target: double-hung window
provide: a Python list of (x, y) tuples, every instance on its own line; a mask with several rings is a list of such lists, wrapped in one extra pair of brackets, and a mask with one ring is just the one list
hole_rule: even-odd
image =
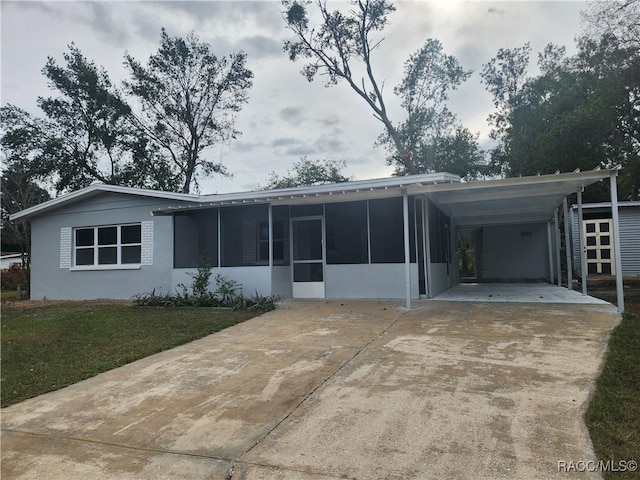
[(76, 228), (74, 234), (74, 265), (78, 267), (107, 266), (117, 267), (123, 265), (129, 266), (141, 263), (141, 224), (129, 224), (110, 226)]

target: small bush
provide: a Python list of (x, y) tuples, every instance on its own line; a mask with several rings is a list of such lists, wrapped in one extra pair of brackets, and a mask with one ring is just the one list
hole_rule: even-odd
[(216, 285), (216, 289), (214, 293), (215, 298), (219, 301), (222, 306), (234, 306), (238, 303), (243, 300), (242, 291), (242, 285), (236, 281), (228, 278), (218, 273), (215, 278)]
[(188, 288), (184, 284), (179, 284), (175, 293), (156, 293), (155, 289), (151, 292), (134, 295), (133, 300), (136, 305), (147, 307), (182, 307), (186, 306), (205, 307), (230, 307), (233, 311), (244, 310), (260, 313), (267, 312), (276, 309), (276, 303), (281, 299), (277, 296), (265, 296), (257, 293), (249, 298), (245, 298), (242, 292), (242, 285), (236, 281), (219, 274), (215, 276), (216, 288), (212, 293), (209, 289), (209, 281), (211, 274), (211, 267), (203, 264), (198, 266), (198, 271), (192, 275), (193, 280), (190, 294)]
[(0, 281), (2, 290), (16, 290), (20, 284), (23, 288), (25, 287), (24, 274), (21, 265), (16, 263), (17, 264), (13, 264), (8, 268), (2, 269), (0, 273)]
[(270, 295), (272, 296), (264, 296), (256, 292), (254, 296), (250, 300), (251, 304), (247, 307), (249, 311), (264, 313), (270, 311), (275, 310), (276, 304), (280, 299), (278, 296)]

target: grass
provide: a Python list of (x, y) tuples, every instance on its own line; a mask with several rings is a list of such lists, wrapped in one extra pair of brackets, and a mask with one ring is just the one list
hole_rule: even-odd
[(16, 300), (17, 296), (17, 291), (13, 290), (4, 290), (0, 291), (0, 302), (5, 303), (3, 302), (9, 301)]
[(1, 325), (1, 406), (4, 407), (37, 395), (58, 389), (141, 358), (205, 336), (246, 320), (257, 314), (251, 312), (209, 308), (143, 308), (121, 303), (71, 302), (46, 304), (30, 302), (3, 303)]
[[(596, 454), (603, 461), (611, 460), (616, 462), (633, 460), (640, 463), (640, 288), (636, 287), (625, 293), (625, 301), (626, 311), (621, 322), (612, 332), (608, 345), (608, 350), (602, 372), (597, 381), (595, 391), (585, 415), (585, 420), (590, 433)], [(630, 479), (640, 479), (640, 470), (633, 472), (602, 472), (605, 479), (621, 478)], [(589, 293), (613, 302), (612, 294), (596, 292)]]

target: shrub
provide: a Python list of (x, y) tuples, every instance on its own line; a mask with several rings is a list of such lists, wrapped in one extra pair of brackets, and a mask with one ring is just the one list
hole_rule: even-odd
[(236, 281), (228, 278), (218, 273), (215, 278), (216, 285), (216, 289), (214, 293), (215, 298), (219, 301), (221, 306), (233, 306), (243, 299), (242, 292), (242, 285)]
[(277, 296), (265, 296), (258, 293), (249, 298), (245, 298), (242, 292), (242, 285), (236, 281), (219, 274), (215, 276), (216, 288), (214, 292), (209, 291), (209, 284), (212, 268), (205, 264), (200, 264), (196, 272), (191, 275), (193, 279), (191, 287), (191, 294), (185, 285), (179, 284), (175, 293), (156, 293), (155, 289), (151, 292), (133, 295), (133, 300), (136, 305), (147, 307), (177, 307), (184, 306), (207, 307), (226, 307), (235, 310), (247, 310), (262, 313), (276, 309), (276, 303), (281, 299)]
[(22, 268), (20, 264), (13, 264), (8, 268), (2, 269), (0, 273), (0, 281), (2, 290), (16, 290), (19, 285), (26, 289), (24, 278), (24, 274)]

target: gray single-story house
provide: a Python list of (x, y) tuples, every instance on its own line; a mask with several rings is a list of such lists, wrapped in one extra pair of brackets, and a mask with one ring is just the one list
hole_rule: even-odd
[[(581, 275), (581, 259), (579, 254), (580, 237), (581, 233), (585, 239), (587, 275), (598, 275), (611, 276), (615, 275), (615, 259), (616, 253), (612, 239), (613, 225), (611, 203), (594, 203), (583, 205), (583, 219), (581, 227), (578, 218), (578, 206), (573, 204), (570, 214), (573, 248), (573, 269)], [(640, 202), (618, 202), (619, 222), (619, 232), (620, 254), (623, 277), (640, 277)]]
[(32, 262), (31, 299), (68, 299), (131, 298), (135, 293), (172, 291), (180, 284), (190, 284), (190, 275), (200, 258), (206, 258), (217, 272), (241, 283), (246, 294), (258, 293), (298, 298), (405, 298), (408, 307), (413, 299), (435, 297), (458, 283), (457, 234), (464, 229), (481, 234), (481, 255), (484, 277), (496, 281), (559, 280), (560, 262), (558, 212), (567, 196), (582, 191), (595, 182), (610, 179), (614, 188), (617, 171), (593, 171), (462, 183), (458, 176), (442, 173), (398, 177), (286, 189), (207, 195), (191, 195), (96, 184), (14, 214), (12, 218), (30, 219), (32, 231)]

